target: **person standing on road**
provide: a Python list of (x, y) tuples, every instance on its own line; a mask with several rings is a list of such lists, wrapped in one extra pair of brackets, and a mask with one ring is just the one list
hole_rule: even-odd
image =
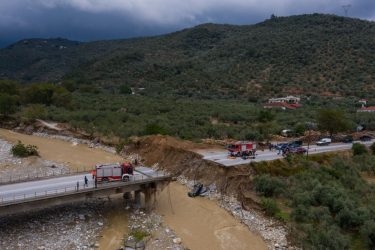
[(76, 186), (78, 192), (79, 189), (79, 181), (77, 181)]
[(84, 183), (87, 188), (88, 186), (88, 179), (86, 175), (85, 175), (84, 179)]

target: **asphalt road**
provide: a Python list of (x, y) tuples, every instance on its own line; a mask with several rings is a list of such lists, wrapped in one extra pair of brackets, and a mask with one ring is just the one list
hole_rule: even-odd
[[(47, 179), (17, 183), (4, 185), (0, 185), (0, 203), (9, 201), (22, 199), (48, 195), (66, 192), (69, 192), (77, 190), (77, 181), (79, 184), (78, 189), (90, 189), (94, 188), (95, 184), (90, 173), (80, 174), (70, 176), (58, 177)], [(162, 173), (158, 172), (146, 167), (137, 167), (134, 176), (134, 180), (148, 179), (147, 178), (160, 176)], [(84, 186), (84, 179), (85, 175), (88, 179), (88, 186)], [(105, 184), (98, 184), (101, 185), (107, 185)]]
[[(267, 149), (263, 151), (257, 151), (256, 159), (248, 159), (244, 160), (239, 157), (233, 159), (228, 157), (228, 152), (225, 149), (221, 150), (209, 150), (199, 151), (200, 154), (203, 155), (203, 159), (215, 162), (223, 165), (228, 167), (233, 166), (245, 164), (252, 162), (269, 161), (284, 158), (276, 153), (279, 151), (270, 151)], [(352, 146), (352, 143), (333, 143), (327, 146), (322, 146), (310, 145), (309, 154), (315, 154), (319, 153), (332, 152), (346, 150), (350, 150)], [(358, 142), (369, 146), (375, 142), (375, 140), (365, 142)], [(303, 146), (303, 147), (307, 149), (307, 146)]]

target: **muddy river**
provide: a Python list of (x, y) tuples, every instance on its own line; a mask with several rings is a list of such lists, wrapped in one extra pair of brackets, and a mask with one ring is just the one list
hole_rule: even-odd
[[(166, 224), (173, 229), (182, 240), (184, 245), (193, 250), (206, 249), (256, 249), (267, 249), (266, 245), (261, 237), (249, 231), (248, 228), (241, 223), (214, 202), (202, 197), (194, 198), (188, 198), (186, 186), (176, 183), (171, 183), (169, 187), (169, 193), (167, 187), (158, 197), (156, 211), (163, 216)], [(123, 160), (118, 156), (99, 149), (90, 148), (85, 145), (74, 145), (69, 142), (21, 134), (6, 130), (0, 128), (0, 137), (15, 144), (20, 139), (23, 143), (35, 145), (38, 147), (41, 157), (46, 159), (65, 164), (74, 169), (92, 166), (97, 163), (110, 162), (117, 162)], [(100, 249), (118, 249), (124, 236), (127, 232), (127, 214), (122, 205), (121, 199), (115, 199), (118, 201), (113, 202), (108, 212), (104, 215), (109, 223), (103, 228), (99, 242), (100, 244)]]

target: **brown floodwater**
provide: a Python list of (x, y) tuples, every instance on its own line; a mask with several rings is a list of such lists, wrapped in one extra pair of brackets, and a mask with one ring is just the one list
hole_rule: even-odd
[(243, 224), (237, 220), (225, 210), (219, 207), (215, 202), (203, 197), (191, 198), (187, 196), (188, 189), (184, 186), (176, 182), (172, 182), (169, 187), (164, 189), (162, 193), (158, 196), (157, 206), (156, 211), (163, 216), (165, 221), (182, 239), (184, 245), (193, 250), (206, 249), (214, 250), (225, 249), (232, 249), (241, 250), (250, 249), (255, 250), (262, 249), (267, 249), (266, 244), (260, 236), (253, 233)]
[[(157, 197), (156, 211), (163, 216), (166, 224), (176, 232), (179, 237), (181, 237), (184, 245), (193, 250), (207, 249), (211, 250), (230, 249), (242, 250), (243, 249), (262, 250), (267, 248), (265, 243), (259, 235), (253, 233), (244, 225), (223, 209), (218, 206), (215, 202), (202, 197), (192, 198), (187, 196), (187, 188), (180, 184), (174, 182), (167, 188)], [(97, 163), (114, 162), (122, 161), (121, 157), (104, 151), (100, 149), (90, 148), (86, 145), (73, 145), (72, 143), (60, 140), (45, 138), (17, 133), (9, 130), (0, 129), (0, 137), (6, 140), (14, 143), (20, 140), (24, 143), (29, 144), (36, 145), (42, 158), (60, 163), (64, 163), (73, 169), (83, 169), (87, 167), (93, 166)], [(124, 236), (127, 232), (128, 216), (122, 204), (122, 198), (113, 201), (112, 205), (104, 215), (108, 223), (103, 229), (99, 240), (100, 248), (107, 250), (118, 249)], [(173, 205), (170, 205), (169, 196)]]
[(110, 207), (105, 210), (103, 216), (107, 219), (107, 224), (103, 228), (100, 234), (99, 245), (99, 250), (113, 250), (118, 249), (123, 246), (124, 240), (128, 232), (128, 220), (129, 212), (125, 208), (123, 200), (122, 195), (117, 195), (117, 197), (111, 198), (111, 204), (107, 205)]

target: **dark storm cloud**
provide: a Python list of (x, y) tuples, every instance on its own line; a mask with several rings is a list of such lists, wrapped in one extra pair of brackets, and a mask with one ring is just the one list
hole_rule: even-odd
[(316, 12), (343, 15), (342, 5), (351, 4), (349, 16), (372, 20), (375, 20), (375, 0), (245, 0), (0, 0), (0, 44), (9, 43), (19, 39), (33, 37), (63, 37), (75, 40), (89, 40), (122, 38), (158, 34), (176, 30), (206, 22), (242, 24), (248, 24), (261, 21), (269, 17), (272, 13), (281, 16)]

